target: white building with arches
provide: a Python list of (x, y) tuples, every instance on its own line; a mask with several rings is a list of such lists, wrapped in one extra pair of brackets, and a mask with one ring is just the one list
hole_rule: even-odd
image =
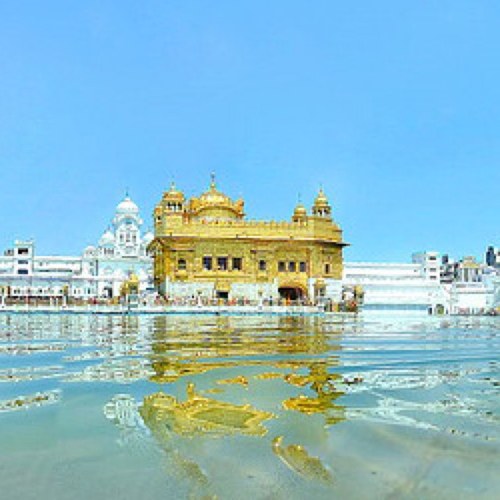
[(153, 238), (153, 233), (142, 231), (143, 221), (138, 207), (127, 194), (117, 206), (110, 225), (104, 232), (95, 246), (87, 246), (81, 256), (40, 256), (36, 254), (34, 241), (15, 241), (13, 247), (0, 256), (0, 293), (7, 299), (61, 299), (65, 295), (76, 299), (111, 298), (118, 296), (122, 285), (131, 275), (136, 275), (139, 280), (141, 293), (145, 293), (152, 289), (152, 259), (147, 256), (146, 248)]

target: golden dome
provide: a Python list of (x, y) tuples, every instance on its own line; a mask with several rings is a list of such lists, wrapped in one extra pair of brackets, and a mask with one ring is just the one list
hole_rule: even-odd
[(217, 206), (231, 204), (231, 200), (228, 196), (217, 190), (216, 185), (214, 179), (212, 179), (209, 190), (202, 194), (199, 198), (200, 202), (205, 205), (219, 205)]
[(327, 206), (329, 205), (329, 201), (324, 192), (322, 188), (320, 188), (319, 192), (315, 200), (314, 205), (317, 206)]
[(233, 201), (230, 197), (219, 191), (216, 186), (214, 173), (212, 178), (209, 189), (197, 198), (192, 198), (190, 202), (190, 207), (193, 214), (199, 217), (206, 217), (212, 219), (226, 219), (243, 218), (244, 215), (243, 210), (244, 202), (240, 200)]
[(169, 191), (164, 192), (164, 199), (171, 202), (177, 202), (181, 203), (184, 202), (185, 198), (183, 193), (177, 189), (175, 184), (176, 183), (172, 182)]
[(316, 216), (330, 218), (331, 216), (331, 207), (327, 198), (322, 188), (321, 187), (314, 202), (312, 209), (313, 216)]
[(294, 210), (294, 216), (297, 217), (303, 217), (307, 216), (307, 211), (305, 207), (302, 203), (298, 203)]

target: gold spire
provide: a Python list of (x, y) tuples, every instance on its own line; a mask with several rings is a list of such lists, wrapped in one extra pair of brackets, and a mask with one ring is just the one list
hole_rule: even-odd
[(322, 187), (320, 187), (319, 191), (314, 203), (317, 206), (324, 206), (329, 205), (329, 202), (327, 197), (324, 192)]
[(313, 215), (323, 217), (327, 217), (327, 218), (331, 217), (331, 207), (328, 199), (323, 190), (322, 185), (319, 190), (318, 194), (315, 199), (312, 209)]

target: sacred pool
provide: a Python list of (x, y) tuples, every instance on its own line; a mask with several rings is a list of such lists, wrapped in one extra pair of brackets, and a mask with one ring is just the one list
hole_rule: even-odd
[(131, 315), (9, 314), (0, 314), (0, 497), (4, 500), (211, 498), (231, 499), (374, 498), (497, 498), (500, 490), (499, 375), (500, 323), (497, 318), (432, 318), (352, 315), (300, 316)]

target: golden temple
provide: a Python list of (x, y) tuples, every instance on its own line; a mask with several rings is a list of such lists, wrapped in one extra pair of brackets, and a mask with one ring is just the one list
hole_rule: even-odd
[(332, 217), (332, 211), (327, 197), (321, 188), (313, 204), (310, 214), (301, 202), (296, 206), (290, 221), (257, 221), (245, 219), (243, 199), (234, 200), (218, 190), (214, 175), (207, 191), (199, 196), (188, 199), (173, 183), (154, 209), (154, 239), (147, 248), (154, 259), (154, 279), (157, 290), (168, 299), (195, 299), (202, 303), (215, 298), (239, 301), (276, 301), (280, 299), (314, 302), (322, 296), (336, 301), (340, 300), (343, 259), (342, 250), (346, 244), (342, 242), (342, 231)]

